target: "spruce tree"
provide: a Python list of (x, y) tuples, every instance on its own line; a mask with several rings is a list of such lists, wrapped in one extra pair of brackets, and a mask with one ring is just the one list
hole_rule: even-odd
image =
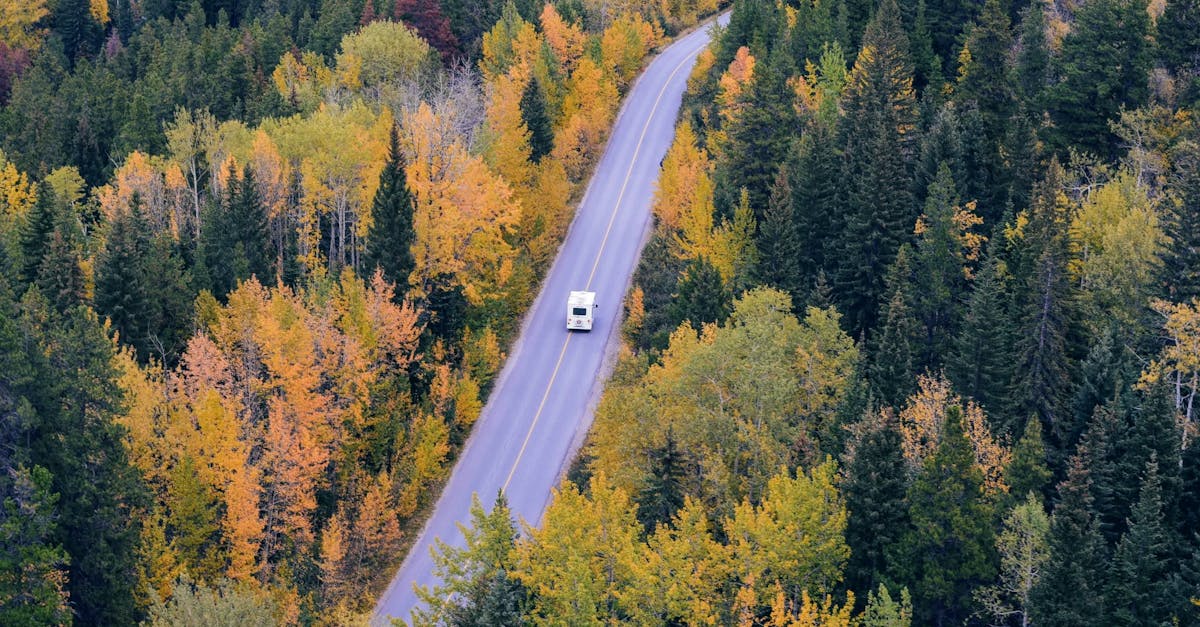
[(1073, 359), (1069, 352), (1068, 339), (1074, 323), (1074, 288), (1068, 273), (1069, 260), (1066, 227), (1066, 208), (1059, 201), (1059, 169), (1052, 164), (1046, 179), (1038, 187), (1026, 232), (1021, 262), (1027, 264), (1015, 278), (1025, 282), (1014, 290), (1020, 321), (1017, 331), (1018, 396), (1016, 409), (1019, 416), (1036, 415), (1049, 429), (1048, 435), (1059, 451), (1064, 450), (1069, 436), (1065, 411)]
[(1035, 114), (1043, 110), (1042, 98), (1049, 81), (1050, 53), (1046, 35), (1045, 16), (1041, 2), (1030, 2), (1022, 16), (1019, 39), (1020, 43), (1015, 69), (1017, 89), (1024, 107), (1027, 111)]
[(807, 284), (801, 281), (799, 241), (793, 207), (793, 193), (789, 181), (789, 166), (785, 163), (778, 172), (772, 189), (767, 208), (757, 232), (758, 264), (755, 272), (759, 282), (777, 287), (791, 295), (793, 302), (802, 302), (802, 287)]
[(122, 341), (134, 347), (142, 359), (149, 355), (148, 329), (146, 325), (151, 307), (144, 262), (148, 246), (146, 238), (148, 227), (142, 216), (140, 198), (135, 194), (128, 209), (119, 209), (111, 224), (104, 247), (98, 256), (96, 267), (95, 304), (98, 313), (109, 319)]
[(981, 141), (977, 145), (980, 152), (981, 194), (975, 198), (983, 209), (993, 216), (1002, 212), (1009, 198), (1008, 186), (1010, 179), (1003, 147), (1010, 120), (1016, 112), (1016, 91), (1008, 59), (1013, 45), (1009, 17), (1001, 0), (986, 0), (979, 23), (971, 29), (965, 47), (968, 53), (960, 70), (956, 99), (962, 103), (970, 102), (978, 112), (981, 128)]
[(48, 247), (37, 276), (36, 284), (42, 293), (59, 312), (65, 312), (86, 302), (86, 287), (80, 257), (69, 231), (64, 225), (60, 225), (51, 235)]
[(1152, 459), (1145, 467), (1138, 501), (1132, 510), (1128, 530), (1118, 544), (1110, 566), (1107, 593), (1107, 624), (1118, 626), (1162, 625), (1170, 623), (1170, 617), (1175, 605), (1172, 575), (1175, 554), (1170, 531), (1165, 524), (1157, 461)]
[(872, 589), (877, 585), (894, 580), (899, 566), (888, 559), (898, 551), (897, 543), (908, 523), (908, 505), (906, 499), (908, 487), (907, 470), (901, 446), (901, 438), (894, 421), (888, 420), (868, 432), (854, 448), (854, 455), (846, 467), (846, 478), (842, 488), (848, 513), (845, 536), (851, 553), (846, 569), (847, 586), (853, 590)]
[[(235, 254), (244, 257), (244, 271), (237, 273), (237, 280), (242, 281), (253, 276), (265, 284), (274, 284), (273, 261), (269, 255), (270, 245), (268, 217), (256, 183), (253, 169), (246, 164), (236, 185), (236, 196), (231, 197), (230, 213), (226, 218), (226, 225), (236, 239)], [(230, 195), (235, 194), (231, 182)], [(235, 262), (240, 270), (242, 261)]]
[(788, 83), (788, 78), (792, 73), (791, 61), (780, 46), (772, 54), (757, 61), (751, 81), (744, 97), (748, 104), (724, 129), (729, 140), (724, 152), (727, 158), (718, 163), (716, 199), (718, 211), (732, 215), (742, 189), (749, 195), (749, 203), (755, 212), (755, 219), (761, 223), (766, 208), (779, 164), (786, 158), (790, 147), (790, 135), (779, 130), (794, 128), (799, 123), (793, 102), (794, 94)]
[(901, 244), (907, 241), (916, 217), (911, 192), (917, 114), (907, 42), (895, 0), (883, 0), (864, 35), (863, 46), (843, 96), (844, 115), (840, 128), (844, 149), (842, 207), (846, 222), (840, 240), (836, 285), (853, 335), (874, 327), (885, 290), (883, 279)]
[(1141, 106), (1148, 97), (1148, 76), (1152, 61), (1151, 23), (1145, 0), (1094, 0), (1081, 5), (1076, 12), (1073, 27), (1063, 40), (1055, 65), (1058, 81), (1046, 91), (1048, 108), (1053, 124), (1048, 133), (1048, 142), (1062, 155), (1071, 147), (1084, 149), (1106, 160), (1118, 157), (1118, 142), (1108, 123), (1117, 119), (1122, 109), (1131, 110)]
[(672, 304), (674, 325), (690, 320), (693, 327), (698, 328), (707, 323), (722, 323), (732, 311), (732, 296), (717, 268), (706, 257), (700, 257), (691, 261), (679, 279)]
[(1164, 66), (1182, 77), (1195, 70), (1200, 61), (1196, 56), (1196, 51), (1200, 49), (1200, 3), (1195, 0), (1174, 0), (1168, 3), (1156, 23), (1156, 37), (1158, 44), (1158, 56)]
[(785, 171), (790, 177), (789, 184), (793, 194), (793, 210), (800, 285), (810, 286), (818, 274), (833, 271), (827, 253), (836, 255), (836, 234), (841, 232), (842, 226), (837, 208), (838, 181), (841, 165), (834, 133), (825, 123), (815, 122), (807, 127), (806, 131), (795, 143)]
[(50, 240), (58, 222), (58, 207), (53, 190), (48, 183), (42, 182), (37, 189), (37, 200), (25, 219), (25, 223), (20, 230), (19, 242), (22, 255), (21, 281), (27, 285), (35, 281), (43, 259), (49, 247)]
[(1024, 432), (1013, 448), (1011, 460), (1005, 471), (1005, 477), (1010, 489), (1010, 495), (1015, 499), (1021, 499), (1025, 494), (1034, 493), (1041, 502), (1047, 489), (1051, 484), (1052, 475), (1047, 466), (1046, 452), (1042, 437), (1041, 422), (1035, 419), (1026, 420)]
[(524, 90), (520, 103), (521, 117), (529, 132), (530, 160), (534, 163), (539, 163), (543, 157), (551, 153), (553, 149), (554, 136), (551, 121), (547, 112), (546, 96), (540, 80), (535, 73)]
[(649, 454), (650, 468), (643, 485), (636, 496), (638, 519), (647, 533), (653, 533), (657, 526), (671, 521), (675, 514), (684, 505), (684, 491), (683, 482), (687, 461), (685, 453), (680, 448), (672, 430), (669, 427), (664, 444), (651, 450)]
[(1089, 453), (1082, 446), (1068, 467), (1067, 478), (1058, 488), (1059, 499), (1051, 518), (1050, 537), (1050, 558), (1045, 565), (1040, 578), (1031, 591), (1029, 613), (1033, 624), (1051, 627), (1083, 626), (1104, 624), (1103, 602), (1105, 551), (1097, 520), (1092, 511), (1091, 481), (1085, 459)]
[(895, 264), (889, 270), (890, 297), (885, 310), (883, 326), (871, 342), (870, 361), (867, 378), (871, 385), (873, 394), (885, 406), (900, 407), (915, 386), (915, 365), (913, 341), (918, 332), (918, 322), (911, 311), (913, 298), (910, 289), (912, 271), (908, 261), (908, 246), (900, 248)]
[(36, 361), (30, 399), (38, 417), (28, 439), (31, 463), (44, 467), (53, 477), (51, 492), (59, 494), (58, 517), (52, 543), (62, 545), (70, 557), (66, 587), (79, 624), (132, 624), (138, 621), (134, 601), (136, 549), (141, 526), (135, 513), (148, 504), (141, 474), (129, 463), (124, 442), (125, 430), (115, 422), (122, 409), (122, 394), (113, 365), (113, 345), (93, 311), (80, 306), (61, 316), (49, 313), (45, 301), (35, 294), (27, 294), (22, 326), (38, 343), (38, 351), (47, 356)]
[(1170, 243), (1163, 258), (1162, 275), (1167, 298), (1174, 302), (1187, 302), (1193, 298), (1200, 297), (1200, 149), (1188, 144), (1184, 152), (1177, 161), (1177, 166), (1170, 179), (1174, 188), (1174, 204), (1169, 206), (1165, 228)]
[(913, 267), (914, 287), (913, 291), (914, 314), (920, 325), (920, 341), (915, 362), (918, 371), (940, 369), (950, 351), (953, 335), (957, 327), (958, 303), (965, 288), (965, 270), (966, 261), (959, 237), (959, 227), (955, 220), (958, 198), (949, 166), (943, 162), (930, 189), (921, 221), (922, 228), (917, 244)]
[(971, 446), (963, 430), (961, 407), (953, 406), (947, 410), (940, 442), (933, 454), (926, 458), (920, 472), (908, 491), (911, 522), (904, 534), (895, 559), (903, 568), (905, 581), (913, 592), (915, 608), (923, 624), (947, 625), (960, 624), (971, 615), (973, 589), (993, 579), (998, 571), (992, 522), (993, 511), (982, 492), (983, 474), (975, 462)]
[(1011, 422), (1012, 379), (1016, 376), (1013, 365), (1012, 344), (1014, 340), (1010, 320), (1005, 311), (1007, 302), (1003, 277), (999, 270), (999, 261), (994, 253), (989, 252), (975, 278), (967, 303), (960, 329), (947, 362), (947, 375), (957, 391), (974, 400), (984, 408), (991, 419), (993, 428), (999, 432), (1006, 432)]
[(411, 247), (415, 238), (413, 223), (414, 199), (408, 187), (404, 158), (399, 145), (398, 128), (393, 124), (389, 138), (388, 158), (380, 175), (379, 185), (372, 206), (372, 222), (366, 241), (365, 266), (370, 273), (380, 267), (385, 279), (397, 286), (396, 292), (397, 298), (403, 298), (409, 282), (409, 276), (415, 267)]

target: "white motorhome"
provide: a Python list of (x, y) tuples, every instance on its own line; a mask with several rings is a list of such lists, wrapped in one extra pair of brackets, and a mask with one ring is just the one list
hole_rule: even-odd
[(568, 298), (567, 309), (567, 329), (590, 331), (593, 325), (593, 312), (596, 306), (595, 301), (595, 293), (586, 291), (571, 291)]

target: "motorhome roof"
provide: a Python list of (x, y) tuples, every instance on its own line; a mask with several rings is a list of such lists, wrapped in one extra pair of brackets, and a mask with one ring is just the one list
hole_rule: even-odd
[(568, 300), (569, 304), (585, 305), (590, 305), (594, 303), (595, 293), (587, 291), (571, 291)]

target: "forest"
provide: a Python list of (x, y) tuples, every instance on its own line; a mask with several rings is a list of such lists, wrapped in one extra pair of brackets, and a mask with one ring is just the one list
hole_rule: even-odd
[(624, 348), (581, 454), (539, 524), (512, 521), (503, 498), (480, 494), (465, 548), (440, 547), (436, 560), (445, 583), (423, 593), (429, 607), (418, 624), (886, 626), (931, 625), (1200, 625), (1200, 405), (1200, 18), (1195, 0), (740, 0), (694, 68), (672, 148), (663, 162), (654, 208), (655, 226), (625, 304)]
[(477, 418), (519, 324), (563, 235), (625, 91), (652, 50), (717, 10), (715, 0), (511, 2), (410, 0), (0, 0), (0, 625), (361, 624), (402, 558)]

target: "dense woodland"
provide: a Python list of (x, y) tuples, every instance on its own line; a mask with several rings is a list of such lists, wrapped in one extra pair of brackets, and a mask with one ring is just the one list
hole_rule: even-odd
[(1200, 625), (1200, 398), (1200, 4), (1192, 0), (878, 0), (739, 0), (691, 77), (674, 145), (664, 161), (655, 206), (656, 225), (626, 303), (625, 351), (600, 404), (588, 443), (538, 528), (516, 526), (497, 495), (481, 495), (466, 549), (442, 548), (439, 563), (447, 584), (427, 592), (428, 620), (452, 624), (973, 625)]
[(572, 207), (604, 142), (622, 93), (658, 44), (716, 10), (715, 0), (662, 2), (410, 0), (0, 0), (0, 625), (350, 624), (362, 621), (397, 566), (484, 401), (520, 320), (571, 218)]

